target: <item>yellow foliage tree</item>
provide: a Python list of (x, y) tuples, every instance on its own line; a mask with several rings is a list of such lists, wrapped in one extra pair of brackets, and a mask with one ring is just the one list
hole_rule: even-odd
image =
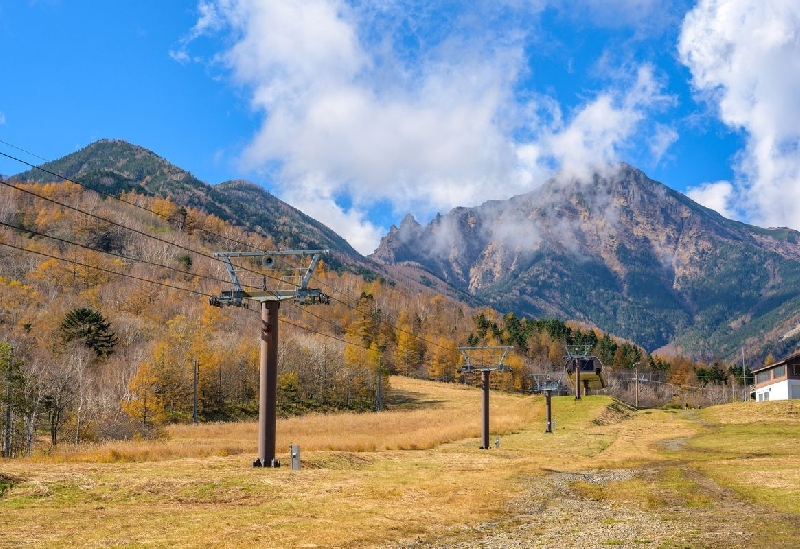
[(415, 372), (421, 360), (421, 354), (422, 345), (418, 334), (411, 320), (409, 313), (404, 310), (400, 315), (397, 322), (396, 349), (396, 365), (398, 373), (402, 375), (409, 375)]
[(507, 389), (522, 390), (530, 385), (530, 380), (528, 379), (526, 370), (523, 364), (523, 357), (512, 349), (507, 356), (504, 362), (511, 370), (508, 381), (509, 385)]
[(33, 317), (33, 308), (40, 298), (34, 288), (19, 281), (0, 276), (0, 302), (3, 306), (0, 310), (0, 324), (6, 323), (14, 325), (20, 322), (31, 322), (24, 320), (27, 316), (29, 320)]
[(428, 370), (429, 378), (441, 381), (452, 381), (455, 377), (455, 373), (461, 363), (461, 354), (456, 343), (446, 337), (438, 336), (429, 351), (430, 361)]
[(213, 346), (206, 335), (212, 332), (222, 313), (214, 307), (204, 307), (197, 323), (182, 315), (177, 315), (167, 322), (159, 340), (155, 342), (150, 360), (143, 364), (140, 369), (144, 368), (143, 379), (130, 388), (136, 402), (143, 402), (144, 396), (138, 393), (154, 391), (159, 395), (156, 404), (163, 407), (159, 416), (171, 422), (189, 421), (193, 415), (194, 369), (196, 361), (198, 369), (198, 412), (202, 413), (204, 406), (220, 407), (219, 396), (221, 392), (220, 380), (224, 351), (218, 346)]
[(179, 207), (176, 203), (172, 201), (170, 197), (164, 198), (156, 198), (153, 203), (152, 207), (152, 211), (157, 215), (165, 220), (173, 220), (178, 213)]
[(160, 381), (151, 363), (143, 363), (128, 383), (128, 388), (132, 395), (121, 403), (122, 409), (127, 415), (141, 423), (142, 427), (157, 426), (162, 425), (167, 421), (167, 417), (163, 392), (161, 388)]
[(678, 385), (688, 385), (694, 375), (694, 370), (695, 364), (687, 358), (681, 357), (676, 357), (670, 361), (669, 378), (669, 382)]

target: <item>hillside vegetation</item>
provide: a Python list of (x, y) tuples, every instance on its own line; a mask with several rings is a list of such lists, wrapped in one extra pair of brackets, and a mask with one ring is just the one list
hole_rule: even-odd
[(387, 413), (315, 415), (278, 421), (280, 459), (287, 464), (289, 443), (301, 447), (301, 470), (251, 468), (257, 428), (254, 423), (168, 427), (160, 440), (119, 442), (65, 448), (48, 456), (3, 461), (0, 476), (0, 547), (124, 546), (231, 547), (524, 547), (788, 548), (796, 546), (799, 510), (796, 478), (800, 457), (800, 418), (796, 403), (742, 403), (699, 410), (633, 410), (605, 396), (553, 398), (554, 433), (544, 433), (544, 402), (541, 396), (491, 394), (492, 437), (499, 437), (499, 448), (479, 449), (481, 393), (477, 388), (392, 377), (396, 393)]
[(343, 261), (363, 263), (363, 258), (341, 237), (327, 227), (265, 191), (255, 184), (243, 181), (230, 181), (215, 185), (204, 183), (187, 171), (170, 163), (151, 151), (124, 141), (104, 139), (93, 143), (78, 151), (13, 177), (13, 181), (25, 183), (47, 183), (59, 179), (56, 174), (80, 183), (88, 188), (107, 195), (116, 196), (125, 191), (160, 197), (171, 196), (175, 203), (212, 214), (235, 225), (249, 227), (250, 231), (273, 238), (276, 244), (287, 249), (310, 249), (330, 248), (336, 252), (328, 260), (337, 266), (341, 266)]
[[(47, 424), (50, 443), (148, 435), (164, 424), (190, 421), (193, 413), (193, 367), (198, 366), (198, 407), (201, 421), (242, 419), (257, 414), (259, 310), (210, 307), (209, 298), (230, 287), (230, 277), (212, 252), (278, 248), (270, 239), (236, 228), (212, 214), (189, 207), (180, 207), (169, 198), (153, 198), (126, 191), (118, 199), (104, 198), (76, 184), (65, 183), (4, 185), (0, 191), (0, 338), (3, 373), (0, 377), (2, 409), (11, 411), (11, 432), (3, 438), (4, 455), (29, 453), (39, 441), (39, 428)], [(374, 408), (379, 354), (387, 371), (402, 367), (402, 360), (426, 369), (458, 364), (457, 341), (466, 339), (472, 313), (463, 306), (440, 296), (414, 294), (379, 280), (368, 281), (356, 274), (330, 272), (322, 265), (310, 283), (332, 296), (330, 305), (305, 308), (288, 301), (282, 308), (280, 414), (346, 409), (361, 410)], [(240, 262), (240, 276), (274, 285), (292, 267), (284, 263), (271, 270), (254, 263)]]
[[(194, 421), (194, 375), (197, 371), (197, 421), (239, 421), (257, 416), (260, 313), (256, 308), (211, 308), (208, 299), (231, 287), (228, 273), (214, 251), (274, 250), (279, 246), (271, 239), (235, 226), (213, 214), (163, 198), (126, 191), (115, 197), (102, 195), (70, 181), (49, 183), (4, 183), (0, 187), (0, 396), (3, 456), (17, 456), (49, 451), (60, 444), (157, 436), (163, 426)], [(477, 384), (478, 376), (461, 376), (457, 370), (464, 362), (458, 346), (512, 345), (514, 349), (506, 361), (512, 372), (492, 375), (493, 388), (526, 392), (535, 388), (535, 375), (562, 373), (564, 344), (586, 345), (613, 370), (623, 371), (638, 362), (642, 371), (656, 371), (667, 381), (678, 384), (725, 383), (732, 371), (715, 364), (714, 376), (700, 378), (709, 369), (686, 360), (646, 356), (640, 348), (592, 329), (553, 320), (522, 319), (487, 309), (476, 309), (414, 284), (332, 270), (322, 263), (309, 283), (330, 296), (330, 304), (304, 307), (288, 301), (281, 306), (278, 395), (280, 416), (343, 410), (368, 411), (377, 406), (378, 372)], [(293, 267), (284, 262), (269, 268), (243, 257), (236, 266), (244, 283), (270, 287)], [(383, 395), (392, 391), (383, 374)]]

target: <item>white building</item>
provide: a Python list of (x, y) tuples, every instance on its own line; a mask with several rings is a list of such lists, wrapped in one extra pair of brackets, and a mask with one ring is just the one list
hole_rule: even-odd
[(755, 377), (755, 391), (756, 401), (762, 401), (796, 399), (800, 399), (800, 352), (797, 352), (782, 360), (752, 371)]

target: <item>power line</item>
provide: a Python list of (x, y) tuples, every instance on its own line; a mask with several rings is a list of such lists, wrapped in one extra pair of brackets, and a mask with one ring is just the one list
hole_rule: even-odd
[[(82, 267), (93, 269), (110, 274), (132, 279), (141, 282), (157, 285), (166, 288), (185, 292), (207, 298), (211, 297), (214, 295), (203, 292), (169, 284), (124, 273), (85, 263), (75, 260), (57, 256), (44, 252), (26, 249), (6, 242), (0, 242), (1, 245), (26, 253), (31, 253)], [(307, 331), (325, 337), (347, 344), (352, 343), (332, 335), (317, 331), (309, 327), (298, 324), (284, 317), (282, 320), (288, 324)]]
[[(36, 197), (105, 222), (166, 244), (175, 246), (189, 252), (217, 260), (215, 257), (209, 255), (176, 243), (167, 241), (134, 228), (126, 226), (109, 219), (99, 216), (39, 194), (27, 189), (22, 188), (0, 179), (0, 183), (16, 190)], [(164, 217), (149, 209), (144, 208), (135, 203), (126, 201), (114, 196), (92, 188), (56, 173), (34, 165), (0, 151), (0, 155), (10, 158), (36, 169), (40, 170), (91, 191), (117, 200), (123, 203), (128, 204), (148, 212), (158, 217)], [(239, 266), (242, 270), (280, 282), (280, 279), (265, 273)], [(254, 246), (213, 232), (200, 229), (210, 234), (253, 248)]]
[(13, 225), (0, 221), (0, 225), (7, 228), (22, 231), (34, 235), (54, 240), (62, 243), (79, 247), (87, 250), (96, 252), (127, 260), (154, 266), (170, 270), (179, 274), (188, 275), (195, 277), (208, 279), (217, 282), (225, 283), (225, 281), (221, 279), (207, 275), (185, 271), (166, 265), (150, 262), (139, 258), (135, 258), (109, 251), (96, 248), (43, 233), (27, 228)]
[[(4, 140), (0, 139), (0, 143), (13, 148), (20, 151), (44, 161), (47, 162), (49, 161), (47, 159), (34, 153)], [(25, 162), (20, 160), (19, 160), (21, 162)]]
[[(98, 189), (89, 186), (52, 171), (7, 154), (0, 151), (0, 154), (34, 169), (44, 172), (68, 182), (75, 184), (104, 196), (117, 200), (148, 212), (160, 218), (167, 219), (166, 217), (150, 209), (139, 205), (134, 202), (127, 201)], [(203, 228), (197, 229), (212, 235), (246, 247), (255, 250), (257, 249), (250, 243), (239, 241), (228, 236), (221, 235)], [(0, 140), (1, 143), (26, 153), (47, 162), (45, 158), (8, 142)], [(475, 297), (457, 288), (450, 286), (455, 293), (461, 294), (471, 301)], [(394, 273), (418, 285), (419, 282), (401, 272)], [(336, 300), (354, 309), (356, 306)], [(334, 288), (336, 292), (347, 295), (346, 293)]]
[[(114, 195), (72, 179), (60, 174), (0, 151), (0, 155), (25, 165), (32, 169), (41, 171), (67, 182), (74, 184), (108, 198), (116, 200), (152, 214), (161, 219), (169, 220), (168, 216), (162, 215), (149, 208), (143, 206), (133, 201), (125, 200), (116, 195)], [(198, 227), (197, 230), (234, 243), (253, 249), (256, 249), (253, 245), (240, 241), (229, 236), (219, 234), (204, 228)], [(42, 157), (26, 150), (4, 141), (0, 140), (0, 142), (43, 160), (48, 161)]]
[(85, 215), (97, 220), (102, 221), (121, 228), (168, 245), (175, 246), (185, 251), (195, 253), (201, 255), (207, 255), (177, 243), (168, 241), (135, 228), (127, 226), (107, 218), (93, 214), (51, 198), (41, 195), (27, 189), (21, 188), (6, 181), (0, 179), (1, 184), (14, 189), (18, 191), (55, 204), (62, 207)]
[[(74, 180), (63, 175), (49, 170), (0, 151), (0, 155), (21, 163), (33, 169), (38, 170), (101, 195), (135, 207), (152, 214), (157, 217), (169, 221), (168, 217), (131, 201), (124, 200), (117, 195), (113, 195), (102, 190), (87, 185), (81, 182)], [(247, 242), (243, 242), (227, 235), (222, 235), (198, 226), (197, 230), (255, 251), (260, 251), (253, 245)], [(36, 154), (8, 142), (0, 140), (0, 142), (49, 163), (48, 160)], [(270, 235), (262, 235), (262, 237), (270, 237)]]
[[(184, 251), (196, 254), (217, 261), (217, 259), (210, 255), (193, 249), (175, 242), (171, 242), (167, 240), (132, 227), (127, 226), (110, 219), (88, 212), (74, 206), (69, 205), (49, 197), (41, 195), (28, 189), (22, 188), (1, 179), (0, 184), (18, 191), (52, 203), (59, 206), (120, 228), (167, 245), (176, 247)], [(251, 273), (279, 280), (263, 273), (242, 267), (245, 270)]]
[[(168, 241), (114, 221), (88, 212), (17, 186), (4, 181), (0, 177), (0, 183), (16, 190), (56, 204), (60, 206), (83, 214), (151, 239), (179, 248), (183, 250), (216, 260), (214, 257), (174, 242)], [(0, 151), (1, 155), (30, 167), (97, 193), (148, 212), (160, 218), (165, 217), (149, 209), (132, 202), (124, 200), (118, 197), (66, 177), (62, 175)], [(390, 320), (386, 323), (397, 332), (404, 333), (413, 337), (426, 344), (445, 349), (446, 347), (400, 328), (395, 322)], [(238, 265), (241, 270), (280, 282), (282, 279)], [(251, 244), (243, 242), (199, 228), (200, 230), (221, 238), (255, 249)], [(4, 144), (43, 160), (45, 158), (5, 141), (0, 140)], [(355, 311), (357, 306), (334, 297), (332, 299)], [(353, 297), (345, 292), (334, 288), (329, 283), (328, 286), (338, 293)], [(184, 274), (193, 274), (162, 265), (156, 265), (171, 269)], [(64, 242), (84, 247), (79, 244), (62, 240)], [(41, 236), (55, 238), (45, 234), (37, 233)], [(400, 273), (405, 279), (414, 280), (409, 277)], [(109, 253), (102, 250), (92, 249), (102, 253)], [(218, 282), (224, 282), (219, 279), (211, 278)], [(311, 315), (321, 320), (323, 319), (315, 315)], [(141, 260), (131, 259), (135, 261), (146, 262)], [(12, 227), (21, 230), (31, 230)], [(314, 279), (323, 284), (319, 279)]]
[[(55, 172), (0, 151), (0, 155), (2, 155), (25, 165), (33, 169), (41, 171), (68, 182), (75, 184), (104, 196), (146, 211), (162, 219), (167, 219), (166, 217), (148, 208), (146, 208), (134, 202), (124, 200), (119, 197), (98, 189), (94, 188)], [(215, 236), (252, 249), (256, 249), (254, 246), (246, 242), (239, 241), (228, 236), (221, 235), (203, 228), (197, 228), (199, 230)], [(0, 142), (6, 145), (47, 162), (45, 158), (32, 152), (3, 140), (0, 140)], [(404, 278), (415, 283), (419, 283), (403, 273), (396, 273)], [(354, 309), (355, 305), (345, 304), (343, 301), (336, 300)], [(347, 295), (346, 293), (334, 288), (336, 292)], [(458, 293), (463, 293), (456, 288), (452, 288)], [(468, 294), (463, 294), (471, 298), (473, 297)], [(18, 187), (14, 187), (21, 191)]]
[[(143, 282), (208, 298), (214, 295), (129, 274), (85, 263), (72, 259), (61, 257), (44, 252), (26, 249), (6, 242), (0, 242), (1, 244), (24, 253), (31, 253), (90, 269)], [(52, 239), (66, 244), (73, 245), (96, 252), (111, 256), (169, 269), (182, 274), (188, 274), (194, 276), (202, 276), (170, 267), (97, 249), (50, 235), (0, 222), (0, 225), (16, 230), (20, 230), (43, 237)], [(293, 322), (284, 316), (281, 320), (297, 328), (346, 344), (369, 350), (367, 346), (358, 342), (351, 341)], [(294, 306), (320, 321), (333, 325), (333, 321), (310, 312), (305, 308), (298, 304), (290, 302)], [(445, 347), (434, 342), (430, 342), (419, 336), (415, 336), (421, 341), (445, 349)], [(397, 358), (396, 353), (387, 353), (384, 349), (383, 354)], [(224, 282), (219, 279), (204, 276), (216, 282)], [(389, 324), (397, 331), (404, 331), (391, 323)]]
[[(38, 236), (55, 240), (63, 243), (80, 247), (92, 251), (128, 260), (151, 265), (168, 269), (181, 274), (206, 278), (216, 282), (225, 283), (226, 281), (213, 277), (185, 271), (164, 265), (150, 262), (137, 258), (132, 258), (124, 255), (102, 250), (43, 233), (27, 228), (11, 225), (0, 221), (0, 225), (11, 229), (23, 231)], [(2, 242), (3, 245), (25, 252), (32, 253), (84, 267), (91, 268), (104, 272), (187, 292), (207, 297), (212, 297), (212, 295), (167, 284), (91, 265), (41, 252), (21, 248), (8, 243)], [(110, 223), (124, 229), (132, 231), (147, 237), (153, 238), (164, 243), (177, 246), (212, 259), (217, 259), (212, 257), (164, 240), (129, 227), (119, 224), (107, 219), (57, 201), (17, 187), (0, 180), (0, 183), (36, 197)], [(283, 320), (289, 324), (297, 327), (344, 343), (349, 342), (335, 336), (315, 331), (311, 328), (294, 323), (285, 318)], [(264, 274), (251, 270), (247, 271), (256, 274)], [(321, 317), (311, 315), (320, 320), (326, 321)]]
[[(21, 192), (52, 203), (59, 206), (107, 223), (168, 245), (215, 260), (216, 258), (177, 243), (166, 240), (139, 230), (116, 222), (110, 219), (87, 212), (81, 209), (12, 184), (0, 179), (1, 184)], [(35, 233), (40, 236), (46, 237), (86, 248), (86, 246), (24, 228), (2, 223), (2, 225), (19, 230)], [(244, 267), (237, 266), (245, 271), (280, 282), (280, 278)], [(409, 334), (430, 345), (445, 348), (437, 343), (426, 340), (415, 334)], [(358, 307), (337, 299), (335, 300), (355, 311)], [(101, 250), (89, 248), (95, 251), (118, 257), (129, 258)], [(390, 326), (397, 331), (404, 332), (401, 328), (389, 321)], [(184, 274), (192, 274), (162, 265), (154, 264), (154, 265), (172, 269)], [(142, 260), (133, 259), (131, 260), (148, 263)], [(224, 282), (219, 279), (211, 278), (215, 281)], [(125, 276), (124, 274), (111, 272)]]
[(182, 291), (205, 297), (210, 297), (210, 294), (198, 291), (180, 287), (161, 282), (148, 279), (125, 273), (122, 273), (94, 265), (91, 265), (77, 261), (57, 256), (44, 252), (26, 249), (6, 242), (0, 242), (0, 244), (26, 253), (31, 253), (54, 259), (87, 268), (93, 269), (110, 274), (116, 275), (140, 281), (157, 285), (168, 288)]
[[(0, 183), (17, 190), (48, 201), (70, 210), (81, 213), (89, 217), (94, 218), (140, 235), (146, 238), (150, 238), (164, 243), (168, 246), (173, 246), (194, 253), (201, 255), (206, 255), (191, 249), (176, 242), (170, 242), (147, 233), (140, 230), (117, 223), (109, 219), (86, 212), (80, 209), (49, 198), (5, 182), (0, 177)], [(104, 268), (58, 257), (50, 254), (39, 252), (33, 252), (43, 256), (70, 263), (112, 274), (163, 286), (192, 293), (197, 295), (206, 296), (213, 300), (213, 296), (204, 293), (159, 282), (134, 276)], [(148, 263), (137, 259), (108, 252), (104, 250), (99, 250), (80, 244), (41, 233), (29, 231), (31, 234), (35, 234), (47, 238), (55, 238), (55, 240), (66, 244), (75, 245), (98, 252), (119, 257), (133, 261), (139, 261), (142, 263)], [(7, 154), (0, 152), (0, 155), (16, 160), (31, 167), (73, 183), (80, 186), (85, 189), (88, 187), (48, 170), (38, 167)], [(284, 318), (284, 321), (293, 326), (304, 329), (322, 336), (330, 338), (344, 343), (347, 345), (355, 345), (354, 343), (305, 327), (290, 321)], [(138, 204), (123, 200), (118, 197), (112, 197), (119, 201), (147, 211), (159, 217), (164, 217), (169, 221), (169, 216), (161, 216), (152, 210), (142, 207)], [(230, 269), (236, 285), (241, 289), (233, 272), (233, 268), (229, 259), (226, 259), (226, 264)], [(423, 342), (445, 348), (437, 343), (429, 342), (415, 334), (409, 334)], [(266, 290), (266, 281), (267, 275), (255, 271), (242, 268), (243, 269), (258, 274), (264, 278), (264, 290)], [(277, 307), (274, 311), (275, 331), (276, 337), (275, 344), (277, 344)], [(409, 333), (390, 322), (386, 322), (397, 331)], [(170, 268), (175, 271), (185, 274), (190, 274), (190, 273), (162, 265), (152, 264), (157, 266)], [(111, 197), (110, 194), (90, 188), (95, 193), (106, 196)], [(261, 449), (262, 443), (260, 438), (259, 443), (259, 451), (262, 464), (265, 461), (261, 455), (262, 451)], [(303, 288), (309, 279), (311, 273), (309, 269), (308, 275), (303, 279)], [(355, 306), (348, 304), (340, 300), (336, 300), (355, 310)], [(20, 230), (20, 227), (16, 227), (3, 223), (3, 226)], [(311, 315), (321, 321), (330, 322), (316, 315)], [(19, 250), (24, 251), (23, 249), (12, 245), (6, 244), (6, 245)], [(250, 248), (255, 248), (247, 242), (246, 246)], [(274, 455), (274, 435), (272, 442)], [(277, 363), (275, 363), (274, 368), (277, 372)], [(230, 240), (235, 240), (227, 237), (221, 237)], [(211, 231), (205, 231), (214, 235)], [(367, 347), (361, 345), (362, 349)], [(218, 282), (218, 279), (212, 279)], [(314, 262), (317, 261), (315, 256)], [(276, 297), (278, 292), (275, 292)], [(274, 279), (276, 277), (269, 277)]]
[[(6, 242), (0, 242), (1, 245), (26, 253), (31, 253), (86, 268), (94, 269), (98, 271), (135, 280), (142, 282), (157, 285), (166, 288), (180, 291), (207, 298), (214, 296), (207, 293), (178, 286), (108, 269), (94, 265), (92, 265), (75, 260), (57, 256), (44, 252), (26, 249)], [(369, 350), (366, 346), (357, 342), (349, 341), (333, 335), (316, 330), (312, 328), (292, 321), (284, 316), (281, 320), (286, 323), (295, 327), (323, 337), (324, 337), (349, 345), (353, 345), (362, 349)], [(330, 321), (309, 312), (312, 316), (322, 321), (331, 323)], [(299, 304), (293, 304), (297, 307), (301, 307)], [(253, 312), (258, 313), (254, 309)]]
[[(158, 237), (139, 230), (116, 222), (110, 219), (87, 212), (81, 209), (17, 186), (0, 179), (0, 183), (16, 190), (90, 217), (130, 231), (145, 237), (150, 238), (168, 245), (177, 247), (185, 251), (191, 252), (208, 258), (214, 260), (218, 260), (214, 257), (197, 251), (177, 243), (168, 241)], [(280, 282), (282, 279), (257, 271), (239, 266), (242, 269), (253, 274), (272, 279)], [(35, 233), (44, 237), (54, 238), (63, 242), (80, 246), (85, 247), (85, 246), (41, 233)], [(34, 234), (35, 231), (13, 226), (3, 223), (3, 225), (20, 230), (25, 230)], [(118, 256), (117, 254), (112, 254), (106, 251), (88, 248), (98, 252)], [(74, 183), (86, 189), (88, 187), (64, 178), (66, 180)], [(175, 269), (174, 270), (186, 274), (192, 274)], [(224, 283), (224, 281), (214, 278), (215, 281)], [(59, 175), (46, 170), (42, 170), (55, 175)], [(134, 259), (133, 260), (145, 263), (145, 261)], [(0, 152), (0, 155), (10, 156), (4, 153)], [(162, 265), (157, 266), (167, 267)], [(126, 201), (120, 201), (126, 203)]]

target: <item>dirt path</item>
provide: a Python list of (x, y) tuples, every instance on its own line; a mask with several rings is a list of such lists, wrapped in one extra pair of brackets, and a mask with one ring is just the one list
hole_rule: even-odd
[(714, 500), (708, 506), (692, 507), (678, 504), (659, 506), (657, 510), (645, 510), (630, 502), (597, 501), (582, 495), (573, 488), (574, 484), (605, 486), (615, 482), (657, 474), (658, 470), (640, 470), (626, 469), (579, 473), (551, 472), (542, 477), (529, 479), (530, 487), (527, 495), (512, 504), (506, 518), (493, 523), (477, 525), (449, 540), (422, 540), (402, 546), (403, 549), (435, 548), (446, 549), (496, 548), (501, 549), (534, 548), (575, 548), (588, 549), (627, 548), (692, 549), (698, 548), (721, 549), (751, 549), (760, 545), (753, 543), (754, 519), (758, 517), (756, 509), (720, 488), (708, 479), (694, 479)]

